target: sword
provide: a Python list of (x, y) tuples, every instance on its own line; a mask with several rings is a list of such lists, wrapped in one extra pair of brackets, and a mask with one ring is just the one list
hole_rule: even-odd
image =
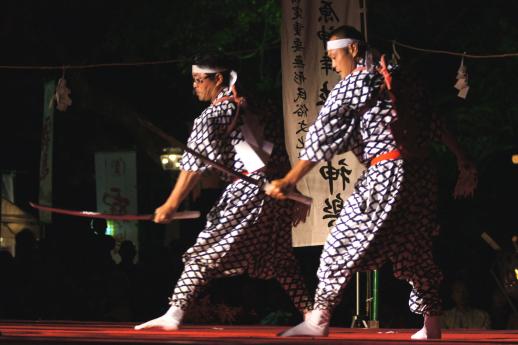
[[(208, 164), (212, 166), (216, 169), (222, 172), (257, 186), (259, 182), (251, 177), (238, 172), (224, 165), (210, 159), (183, 144), (171, 137), (160, 129), (148, 121), (139, 117), (138, 120), (141, 125), (173, 146), (177, 146)], [(287, 198), (311, 207), (312, 198), (303, 195), (295, 192), (289, 192), (285, 194)], [(272, 188), (271, 184), (268, 182), (264, 187), (264, 191)]]
[[(133, 215), (127, 214), (128, 215), (109, 214), (97, 212), (71, 210), (52, 207), (41, 205), (35, 203), (29, 202), (30, 206), (38, 210), (73, 216), (101, 219), (112, 220), (126, 221), (137, 220), (153, 220), (154, 214)], [(200, 211), (179, 211), (174, 213), (172, 218), (173, 220), (188, 219), (194, 219), (200, 217)]]

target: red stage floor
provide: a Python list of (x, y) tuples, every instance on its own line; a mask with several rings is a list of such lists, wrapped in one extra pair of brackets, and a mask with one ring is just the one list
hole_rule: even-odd
[[(9, 322), (0, 322), (0, 344), (83, 344), (87, 343), (118, 344), (122, 343), (143, 344), (216, 344), (220, 345), (231, 344), (287, 344), (294, 345), (317, 344), (321, 345), (332, 344), (356, 344), (360, 345), (383, 344), (416, 344), (415, 340), (410, 342), (409, 336), (416, 330), (366, 329), (332, 328), (330, 337), (322, 338), (284, 338), (276, 337), (276, 333), (286, 328), (283, 327), (257, 326), (220, 326), (208, 325), (200, 326), (188, 325), (182, 330), (175, 332), (149, 331), (136, 331), (132, 329), (133, 324), (121, 323), (61, 322), (31, 322), (11, 321)], [(486, 331), (464, 330), (448, 330), (444, 332), (442, 340), (416, 342), (420, 344), (518, 344), (518, 331)]]

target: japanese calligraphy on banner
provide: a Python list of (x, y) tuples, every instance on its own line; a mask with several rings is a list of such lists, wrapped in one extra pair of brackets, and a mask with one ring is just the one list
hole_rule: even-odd
[[(304, 147), (305, 136), (330, 92), (339, 79), (338, 75), (332, 70), (331, 61), (326, 53), (325, 47), (330, 31), (342, 25), (352, 25), (366, 34), (365, 0), (282, 0), (282, 34), (281, 39), (283, 83), (283, 104), (286, 144), (292, 165), (299, 159), (300, 150)], [(313, 204), (307, 221), (293, 229), (293, 245), (297, 247), (323, 244), (341, 209), (346, 198), (351, 194), (355, 181), (364, 169), (353, 154), (349, 152), (334, 157), (332, 161), (319, 163), (298, 185), (299, 191), (313, 198)]]
[[(39, 186), (39, 203), (43, 205), (52, 206), (52, 185), (53, 145), (54, 111), (54, 104), (53, 100), (55, 91), (55, 81), (50, 81), (44, 84), (43, 117), (41, 144), (40, 159)], [(39, 218), (42, 223), (51, 223), (52, 220), (50, 212), (44, 211), (39, 211)]]
[[(98, 212), (121, 215), (128, 214), (137, 214), (137, 192), (136, 169), (136, 153), (130, 151), (124, 152), (96, 152), (95, 157), (97, 208)], [(113, 226), (109, 226), (111, 234), (119, 245), (123, 240), (130, 240), (138, 248), (138, 221), (113, 221)]]

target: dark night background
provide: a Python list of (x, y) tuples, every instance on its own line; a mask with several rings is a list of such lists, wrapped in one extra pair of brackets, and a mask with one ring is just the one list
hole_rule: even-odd
[[(0, 66), (68, 66), (92, 64), (175, 60), (171, 63), (154, 65), (64, 69), (74, 104), (65, 112), (55, 111), (54, 154), (54, 205), (74, 209), (95, 210), (94, 152), (104, 150), (137, 150), (139, 213), (151, 213), (168, 195), (174, 178), (162, 170), (158, 159), (163, 143), (139, 127), (134, 118), (140, 116), (150, 120), (179, 140), (186, 141), (190, 122), (202, 107), (191, 95), (190, 57), (200, 52), (217, 50), (227, 52), (236, 57), (244, 89), (280, 105), (280, 4), (272, 0), (167, 1), (119, 0), (102, 1), (56, 0), (49, 1), (3, 0), (0, 15)], [(454, 279), (461, 278), (468, 284), (473, 305), (491, 312), (494, 308), (496, 286), (489, 270), (497, 255), (480, 239), (480, 232), (487, 231), (507, 250), (512, 249), (511, 236), (517, 234), (518, 166), (511, 163), (511, 154), (518, 154), (517, 57), (494, 59), (466, 59), (470, 88), (467, 100), (459, 99), (453, 86), (461, 57), (419, 52), (398, 47), (402, 60), (419, 66), (420, 76), (429, 86), (435, 110), (450, 127), (479, 169), (479, 187), (473, 199), (455, 201), (451, 195), (457, 172), (454, 157), (439, 143), (434, 149), (440, 177), (440, 199), (439, 212), (442, 228), (436, 244), (438, 262), (445, 274), (444, 293), (446, 308), (450, 303), (448, 289)], [(135, 268), (136, 282), (126, 300), (132, 305), (130, 314), (107, 313), (105, 308), (117, 298), (104, 292), (119, 286), (105, 281), (102, 274), (88, 275), (96, 269), (86, 263), (95, 255), (87, 240), (91, 236), (88, 221), (56, 216), (55, 221), (46, 231), (48, 238), (40, 244), (42, 269), (30, 268), (39, 273), (20, 282), (19, 273), (11, 272), (14, 283), (8, 284), (2, 271), (4, 302), (0, 302), (0, 318), (47, 318), (133, 321), (158, 316), (164, 309), (175, 278), (181, 269), (179, 257), (194, 239), (202, 221), (181, 223), (181, 238), (175, 243), (164, 243), (164, 226), (140, 223), (140, 264)], [(418, 47), (479, 54), (518, 52), (518, 1), (394, 1), (368, 0), (368, 43), (387, 53), (391, 52), (391, 39)], [(1, 171), (16, 171), (15, 201), (23, 209), (36, 215), (28, 206), (28, 201), (38, 200), (38, 177), (43, 101), (43, 82), (61, 77), (62, 70), (0, 68)], [(215, 281), (209, 288), (211, 302), (245, 306), (250, 312), (243, 322), (256, 322), (280, 305), (290, 311), (275, 285), (240, 277)], [(411, 327), (417, 321), (407, 310), (408, 287), (391, 278), (388, 267), (381, 272), (380, 320), (382, 326)], [(314, 275), (321, 247), (296, 249), (311, 288), (316, 284)], [(334, 318), (336, 324), (348, 325), (353, 311), (353, 294), (350, 286)], [(494, 327), (503, 328), (509, 310), (504, 306), (492, 312)], [(193, 205), (205, 210), (215, 197), (215, 192), (208, 192)], [(91, 306), (92, 295), (105, 299), (105, 306)], [(14, 297), (8, 303), (4, 300), (7, 293)], [(14, 308), (20, 302), (25, 308)]]

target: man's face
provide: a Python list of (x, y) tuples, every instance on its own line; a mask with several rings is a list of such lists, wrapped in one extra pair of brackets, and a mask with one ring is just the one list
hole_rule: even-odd
[[(353, 50), (350, 44), (348, 47), (329, 50), (327, 53), (332, 62), (332, 67), (340, 76), (343, 79), (353, 71), (355, 67)], [(333, 40), (337, 39), (334, 35), (329, 40)]]
[(204, 73), (192, 73), (193, 81), (193, 87), (197, 97), (201, 101), (210, 101), (214, 99), (217, 95), (219, 90), (217, 83), (217, 78), (211, 78), (211, 76)]

